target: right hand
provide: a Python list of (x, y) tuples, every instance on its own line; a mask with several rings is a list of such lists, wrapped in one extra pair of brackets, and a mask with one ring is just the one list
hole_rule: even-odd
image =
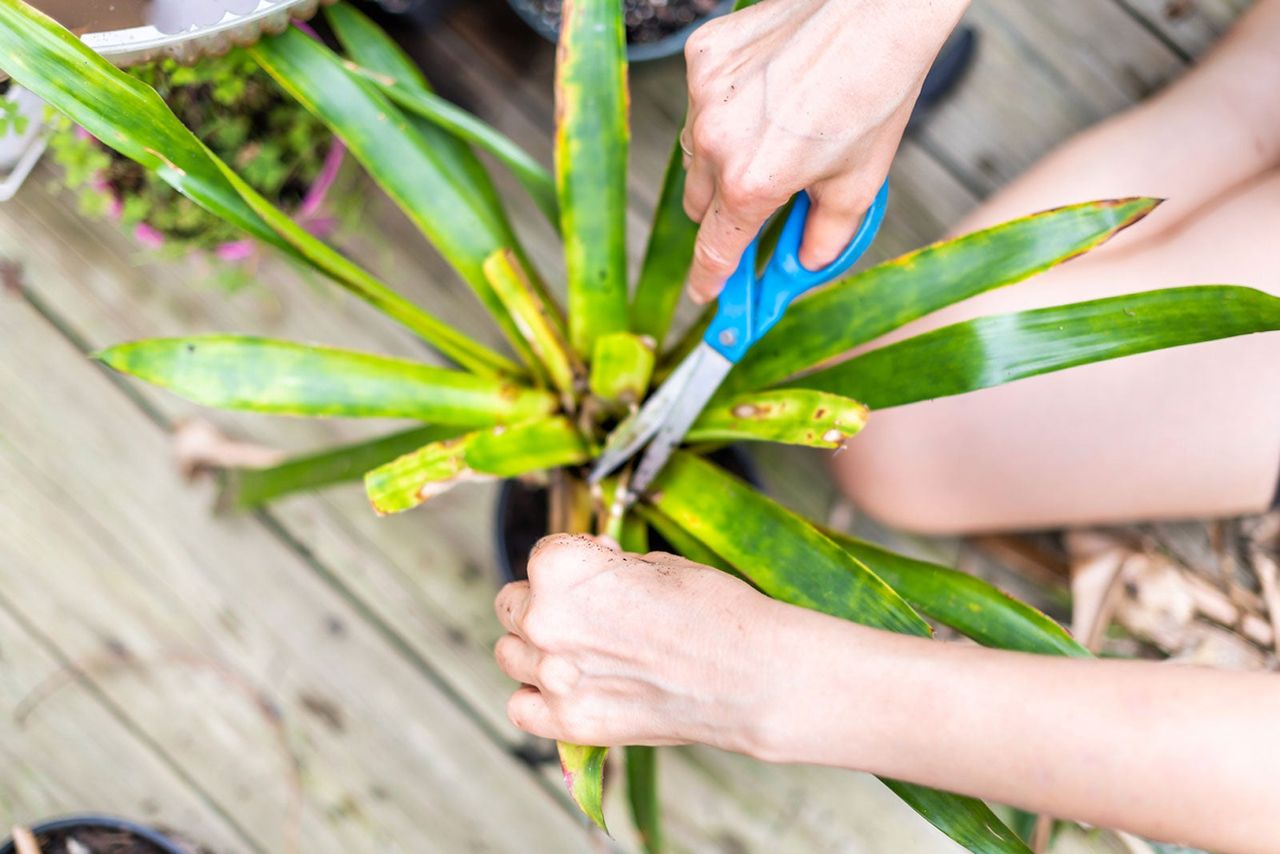
[(834, 260), (849, 241), (884, 180), (929, 67), (968, 2), (962, 0), (765, 0), (755, 6), (709, 22), (694, 32), (685, 49), (688, 70), (689, 112), (681, 142), (688, 153), (684, 206), (689, 217), (701, 223), (688, 282), (690, 297), (699, 304), (713, 300), (766, 219), (797, 192), (807, 188), (813, 201), (799, 259), (808, 269), (817, 269)]

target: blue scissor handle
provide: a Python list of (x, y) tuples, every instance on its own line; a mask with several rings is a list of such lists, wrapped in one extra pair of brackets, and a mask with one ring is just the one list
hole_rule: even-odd
[(884, 218), (889, 187), (887, 180), (880, 189), (849, 244), (835, 260), (820, 270), (809, 270), (802, 265), (798, 256), (810, 206), (810, 199), (806, 191), (797, 194), (791, 211), (782, 229), (775, 251), (761, 277), (755, 275), (760, 235), (750, 243), (719, 297), (717, 312), (705, 334), (704, 341), (731, 362), (737, 363), (751, 346), (776, 324), (796, 297), (843, 274), (860, 259), (875, 238)]

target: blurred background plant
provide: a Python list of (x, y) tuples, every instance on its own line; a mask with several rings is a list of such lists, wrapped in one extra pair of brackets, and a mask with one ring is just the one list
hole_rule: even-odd
[[(336, 179), (344, 149), (322, 122), (292, 99), (240, 48), (219, 57), (210, 57), (188, 67), (170, 58), (131, 68), (126, 73), (155, 89), (179, 118), (215, 155), (233, 166), (249, 185), (281, 209), (289, 211), (313, 234), (326, 237), (335, 228), (335, 220), (320, 210)], [(53, 113), (50, 147), (63, 172), (65, 185), (78, 194), (80, 210), (90, 217), (115, 219), (132, 232), (142, 246), (164, 258), (179, 258), (194, 252), (208, 253), (215, 262), (214, 283), (233, 291), (255, 281), (253, 263), (259, 246), (245, 237), (243, 231), (184, 196), (157, 175), (107, 147), (65, 116)], [(0, 101), (0, 132), (6, 127), (5, 102)], [(354, 191), (344, 185), (336, 195)]]

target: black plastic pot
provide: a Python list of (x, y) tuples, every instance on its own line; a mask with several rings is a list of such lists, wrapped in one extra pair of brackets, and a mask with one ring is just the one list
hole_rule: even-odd
[[(630, 62), (640, 62), (668, 57), (680, 53), (691, 33), (700, 25), (711, 18), (724, 14), (732, 10), (735, 0), (719, 0), (713, 12), (695, 20), (688, 25), (656, 41), (628, 44), (627, 57)], [(529, 0), (508, 0), (511, 7), (529, 26), (545, 38), (553, 43), (558, 40), (558, 32), (555, 26), (547, 21)]]
[[(47, 846), (49, 836), (58, 836), (72, 830), (99, 831), (110, 831), (128, 834), (164, 854), (196, 854), (202, 850), (190, 843), (181, 842), (150, 827), (122, 818), (96, 814), (83, 814), (48, 820), (29, 828), (41, 844), (43, 852), (51, 850)], [(15, 854), (15, 846), (11, 838), (0, 849), (0, 854)], [(97, 850), (91, 854), (100, 854)]]
[[(527, 578), (526, 569), (528, 555), (537, 541), (547, 533), (549, 498), (546, 488), (510, 478), (502, 484), (496, 506), (494, 531), (499, 585)], [(712, 453), (709, 458), (730, 472), (758, 487), (759, 481), (755, 466), (747, 453), (737, 446), (729, 446)], [(649, 529), (650, 548), (655, 551), (674, 551), (673, 547), (654, 530)]]

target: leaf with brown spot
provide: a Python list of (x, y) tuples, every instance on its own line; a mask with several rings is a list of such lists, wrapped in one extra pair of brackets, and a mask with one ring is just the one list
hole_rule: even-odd
[(854, 400), (839, 395), (805, 389), (785, 389), (743, 394), (711, 405), (701, 415), (689, 432), (687, 442), (762, 441), (827, 448), (837, 447), (865, 426), (868, 413), (866, 407)]

